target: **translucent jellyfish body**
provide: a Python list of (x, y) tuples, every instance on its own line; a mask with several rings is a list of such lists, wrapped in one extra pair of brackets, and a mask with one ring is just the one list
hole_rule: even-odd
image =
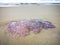
[(39, 33), (41, 30), (42, 29), (55, 28), (55, 27), (52, 23), (48, 21), (44, 21), (39, 19), (32, 19), (30, 20), (23, 20), (12, 22), (11, 21), (8, 25), (8, 30), (11, 34), (15, 35), (14, 34), (21, 36), (23, 35), (24, 36), (28, 35), (30, 31), (33, 31), (35, 33)]

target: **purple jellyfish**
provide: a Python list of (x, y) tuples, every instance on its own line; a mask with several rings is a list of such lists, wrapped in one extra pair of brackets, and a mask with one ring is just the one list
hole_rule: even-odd
[(52, 22), (42, 20), (40, 19), (33, 19), (29, 20), (23, 20), (11, 22), (8, 24), (8, 31), (13, 34), (19, 35), (23, 36), (21, 35), (25, 36), (28, 35), (30, 31), (33, 31), (35, 34), (40, 32), (42, 28), (43, 29), (54, 28), (56, 27), (51, 23)]

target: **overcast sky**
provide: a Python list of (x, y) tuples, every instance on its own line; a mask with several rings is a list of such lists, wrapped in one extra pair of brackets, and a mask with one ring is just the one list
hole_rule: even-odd
[(55, 2), (57, 0), (0, 0), (0, 2), (7, 3), (21, 3), (19, 2), (24, 3), (35, 3), (46, 2)]

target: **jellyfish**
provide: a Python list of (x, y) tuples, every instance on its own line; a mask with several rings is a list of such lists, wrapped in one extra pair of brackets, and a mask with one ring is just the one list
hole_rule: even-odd
[(54, 28), (56, 27), (51, 23), (52, 22), (42, 20), (40, 19), (33, 19), (29, 20), (23, 20), (15, 21), (8, 23), (8, 30), (11, 34), (16, 35), (22, 36), (26, 36), (30, 34), (30, 31), (33, 31), (34, 35), (35, 34), (41, 33), (39, 32), (43, 29)]

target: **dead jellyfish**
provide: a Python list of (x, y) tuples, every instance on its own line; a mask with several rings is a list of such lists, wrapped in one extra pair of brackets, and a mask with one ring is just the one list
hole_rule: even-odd
[(23, 20), (10, 22), (8, 25), (8, 29), (9, 33), (13, 34), (14, 35), (25, 36), (29, 35), (30, 31), (33, 31), (33, 33), (37, 34), (38, 32), (39, 34), (42, 29), (55, 28), (55, 27), (51, 22), (38, 19), (32, 19), (30, 20)]

